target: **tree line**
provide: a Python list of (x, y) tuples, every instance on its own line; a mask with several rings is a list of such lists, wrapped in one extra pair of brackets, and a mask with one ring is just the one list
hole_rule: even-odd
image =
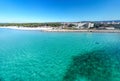
[(19, 26), (26, 27), (39, 27), (44, 26), (57, 27), (58, 27), (63, 25), (60, 23), (0, 23), (0, 26), (16, 26), (21, 27)]

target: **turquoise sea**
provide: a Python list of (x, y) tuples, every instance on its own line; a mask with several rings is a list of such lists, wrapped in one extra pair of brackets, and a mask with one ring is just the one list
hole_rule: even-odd
[(70, 32), (51, 32), (31, 31), (16, 30), (8, 29), (2, 29), (1, 27), (0, 32), (0, 81), (120, 81), (120, 33), (90, 33)]

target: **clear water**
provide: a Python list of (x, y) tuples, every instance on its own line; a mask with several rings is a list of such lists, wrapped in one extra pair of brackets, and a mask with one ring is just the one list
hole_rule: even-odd
[(9, 29), (0, 29), (0, 81), (120, 81), (120, 33), (81, 33), (73, 32), (69, 33), (61, 32), (50, 32), (30, 31), (13, 30)]

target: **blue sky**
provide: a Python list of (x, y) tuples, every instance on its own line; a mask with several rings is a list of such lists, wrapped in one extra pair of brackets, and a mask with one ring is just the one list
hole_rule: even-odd
[(120, 19), (120, 0), (1, 0), (0, 3), (0, 22), (65, 22), (82, 21), (86, 21), (93, 20), (91, 21), (102, 20), (115, 20)]

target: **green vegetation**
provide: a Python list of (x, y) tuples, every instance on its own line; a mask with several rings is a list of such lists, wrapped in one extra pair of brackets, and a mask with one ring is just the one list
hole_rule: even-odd
[(75, 27), (77, 25), (71, 24), (69, 24), (68, 27)]
[(45, 26), (58, 27), (63, 25), (60, 23), (0, 23), (0, 26), (16, 26), (21, 27), (19, 26), (26, 27), (36, 27)]

